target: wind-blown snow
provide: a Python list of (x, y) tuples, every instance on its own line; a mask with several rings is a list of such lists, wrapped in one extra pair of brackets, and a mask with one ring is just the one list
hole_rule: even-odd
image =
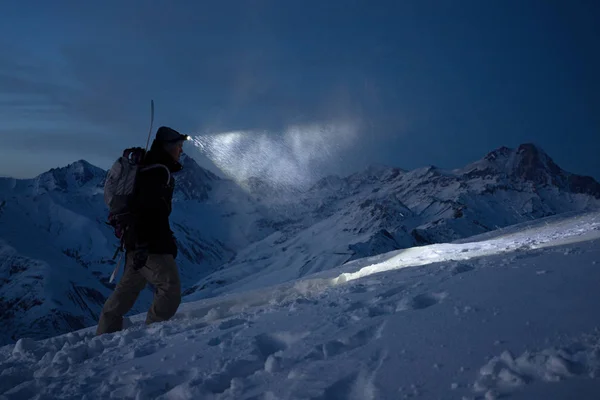
[(122, 332), (95, 337), (91, 328), (41, 341), (22, 338), (15, 344), (0, 348), (0, 399), (56, 398), (79, 399), (133, 398), (182, 399), (388, 399), (421, 398), (494, 399), (503, 396), (524, 399), (594, 399), (600, 392), (600, 335), (598, 313), (600, 301), (600, 212), (576, 216), (556, 217), (502, 230), (454, 243), (413, 248), (366, 258), (279, 285), (183, 304), (172, 321), (144, 327), (144, 314), (130, 318), (132, 325)]
[(192, 138), (192, 143), (226, 175), (235, 181), (242, 187), (249, 189), (247, 181), (251, 178), (258, 178), (272, 186), (301, 187), (309, 185), (333, 160), (337, 159), (340, 153), (355, 142), (357, 135), (357, 124), (351, 121), (339, 121), (326, 124), (317, 124), (302, 126), (290, 126), (280, 136), (264, 132), (240, 131), (211, 134), (197, 135)]

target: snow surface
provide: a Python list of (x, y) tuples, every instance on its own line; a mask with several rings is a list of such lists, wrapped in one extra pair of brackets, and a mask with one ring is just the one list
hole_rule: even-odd
[(0, 399), (125, 399), (349, 399), (493, 399), (506, 397), (520, 399), (600, 399), (600, 334), (598, 312), (600, 301), (600, 212), (564, 217), (555, 217), (486, 234), (459, 242), (410, 248), (355, 261), (292, 281), (264, 288), (261, 281), (253, 282), (256, 288), (183, 304), (173, 320), (145, 327), (142, 314), (131, 317), (131, 325), (123, 332), (93, 337), (94, 327), (41, 341), (22, 338), (15, 344), (0, 348)]

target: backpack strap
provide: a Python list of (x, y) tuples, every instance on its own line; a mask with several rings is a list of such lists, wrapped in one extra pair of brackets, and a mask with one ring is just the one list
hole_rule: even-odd
[(163, 164), (152, 164), (148, 166), (146, 166), (140, 169), (141, 172), (150, 170), (151, 169), (159, 168), (163, 168), (166, 170), (168, 178), (167, 181), (167, 185), (169, 185), (171, 180), (171, 174), (169, 169)]

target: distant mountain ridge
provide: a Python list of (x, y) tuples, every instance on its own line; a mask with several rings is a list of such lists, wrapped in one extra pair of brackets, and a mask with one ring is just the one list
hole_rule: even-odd
[[(186, 298), (191, 300), (245, 289), (258, 280), (266, 285), (292, 279), (336, 266), (348, 261), (389, 251), (423, 244), (455, 240), (517, 223), (565, 212), (593, 210), (600, 208), (600, 185), (592, 178), (569, 173), (559, 168), (542, 149), (532, 144), (524, 144), (515, 149), (503, 147), (490, 152), (483, 158), (460, 169), (446, 171), (432, 166), (408, 171), (399, 168), (376, 165), (346, 177), (330, 176), (320, 179), (307, 190), (275, 186), (258, 178), (251, 178), (241, 187), (202, 168), (189, 156), (181, 158), (185, 169), (174, 175), (177, 182), (171, 223), (180, 248), (178, 259)], [(13, 341), (23, 335), (45, 337), (94, 324), (103, 302), (112, 289), (107, 279), (114, 266), (113, 256), (116, 240), (106, 223), (106, 208), (103, 201), (103, 185), (106, 172), (82, 159), (61, 168), (55, 168), (32, 179), (0, 178), (0, 344)], [(148, 305), (152, 295), (146, 290), (134, 311), (143, 312)]]
[(488, 172), (495, 173), (501, 173), (541, 185), (552, 185), (571, 192), (589, 194), (597, 198), (600, 198), (600, 184), (591, 177), (569, 173), (563, 170), (539, 147), (530, 143), (521, 145), (515, 150), (506, 147), (502, 147), (489, 153), (484, 159), (472, 164), (464, 169), (470, 169), (468, 174)]
[[(283, 199), (284, 204), (271, 204), (271, 224), (277, 228), (274, 234), (239, 252), (232, 262), (225, 264), (222, 269), (204, 278), (186, 293), (193, 299), (212, 296), (246, 288), (246, 283), (258, 279), (271, 280), (275, 283), (332, 267), (351, 260), (411, 246), (455, 240), (522, 222), (563, 212), (596, 209), (600, 204), (600, 185), (591, 178), (574, 175), (560, 169), (543, 150), (531, 144), (523, 144), (516, 149), (502, 148), (492, 151), (482, 159), (461, 169), (447, 171), (431, 166), (408, 171), (393, 167), (373, 166), (344, 178), (329, 176), (318, 181), (306, 192)], [(259, 199), (264, 197), (262, 188), (257, 195)]]

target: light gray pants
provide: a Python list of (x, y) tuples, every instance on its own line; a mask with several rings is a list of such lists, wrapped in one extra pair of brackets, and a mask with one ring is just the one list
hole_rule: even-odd
[(117, 285), (114, 291), (105, 303), (97, 327), (96, 335), (115, 332), (122, 329), (124, 315), (132, 308), (140, 293), (149, 281), (155, 289), (153, 302), (147, 314), (146, 324), (168, 320), (175, 314), (181, 301), (181, 290), (179, 272), (173, 256), (169, 254), (149, 254), (145, 267), (135, 270), (132, 266), (133, 254), (128, 254), (123, 276)]

